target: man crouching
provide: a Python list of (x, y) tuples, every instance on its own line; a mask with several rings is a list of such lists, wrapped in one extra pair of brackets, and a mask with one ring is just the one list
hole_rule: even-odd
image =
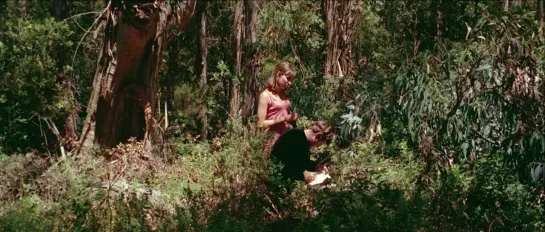
[(330, 124), (324, 121), (316, 121), (311, 123), (307, 129), (293, 128), (283, 133), (277, 140), (272, 147), (271, 156), (273, 160), (275, 160), (283, 165), (282, 174), (283, 178), (300, 181), (304, 181), (308, 184), (314, 181), (318, 173), (320, 174), (327, 173), (328, 171), (327, 167), (321, 164), (318, 164), (310, 159), (311, 154), (310, 149), (314, 147), (318, 147), (324, 144), (332, 141), (334, 133)]

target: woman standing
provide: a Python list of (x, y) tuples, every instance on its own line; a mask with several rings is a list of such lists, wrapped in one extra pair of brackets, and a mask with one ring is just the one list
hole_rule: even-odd
[(286, 94), (286, 90), (291, 84), (296, 75), (294, 68), (288, 62), (283, 62), (276, 65), (271, 77), (267, 81), (265, 90), (261, 92), (259, 99), (257, 117), (258, 115), (258, 127), (263, 128), (268, 132), (270, 132), (271, 136), (268, 140), (265, 146), (265, 154), (268, 158), (270, 151), (273, 145), (280, 135), (292, 128), (292, 124), (297, 120), (298, 116), (296, 113), (291, 113), (291, 102), (289, 98)]

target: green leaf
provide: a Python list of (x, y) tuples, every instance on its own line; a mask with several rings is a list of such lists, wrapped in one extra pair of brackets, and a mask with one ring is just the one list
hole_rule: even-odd
[(490, 132), (491, 128), (489, 125), (486, 125), (484, 128), (484, 133), (483, 131), (484, 135), (484, 136), (488, 136)]
[(482, 86), (481, 82), (479, 80), (475, 80), (474, 85), (477, 90), (480, 90)]
[(470, 145), (466, 142), (464, 142), (463, 144), (462, 142), (461, 149), (464, 157), (467, 157), (467, 153), (469, 146)]
[(491, 68), (491, 66), (487, 64), (485, 64), (481, 66), (476, 69), (477, 72), (485, 70), (490, 70)]

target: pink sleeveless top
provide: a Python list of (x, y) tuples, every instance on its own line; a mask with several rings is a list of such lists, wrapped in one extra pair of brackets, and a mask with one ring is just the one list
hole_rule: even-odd
[[(267, 106), (266, 120), (274, 119), (274, 118), (282, 116), (288, 115), (291, 107), (291, 101), (288, 99), (283, 100), (278, 98), (279, 99), (276, 99), (270, 95), (272, 94), (269, 90), (269, 98), (270, 100)], [(282, 122), (273, 125), (269, 127), (268, 131), (271, 131), (281, 135), (283, 133), (292, 127), (290, 124), (286, 122)]]

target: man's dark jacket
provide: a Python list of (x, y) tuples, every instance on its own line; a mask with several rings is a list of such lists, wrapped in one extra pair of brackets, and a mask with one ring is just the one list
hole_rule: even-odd
[(282, 172), (283, 177), (295, 180), (305, 181), (303, 173), (305, 170), (310, 171), (315, 171), (316, 163), (310, 159), (310, 146), (303, 129), (295, 128), (287, 131), (280, 136), (272, 147), (271, 155), (272, 159), (283, 164), (284, 165)]

